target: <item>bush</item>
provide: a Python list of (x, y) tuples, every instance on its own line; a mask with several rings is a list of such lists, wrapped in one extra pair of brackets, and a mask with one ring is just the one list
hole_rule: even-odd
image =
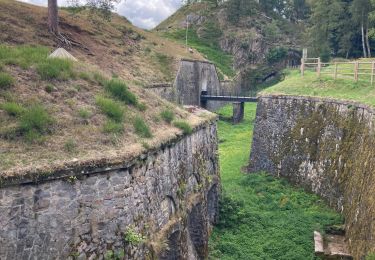
[(133, 124), (136, 134), (144, 138), (151, 138), (152, 136), (151, 132), (149, 127), (143, 119), (139, 117), (136, 117), (133, 123)]
[(124, 131), (124, 125), (121, 123), (115, 122), (111, 120), (109, 120), (104, 124), (103, 129), (103, 131), (106, 133), (123, 133)]
[(118, 79), (113, 79), (106, 83), (106, 90), (115, 98), (128, 104), (134, 105), (138, 105), (138, 100), (136, 96), (131, 92), (129, 90), (126, 84), (122, 81)]
[(48, 58), (37, 66), (37, 71), (40, 76), (43, 80), (50, 80), (55, 79), (66, 80), (75, 76), (72, 69), (73, 65), (73, 64), (70, 60), (54, 58)]
[(120, 104), (110, 99), (102, 97), (97, 97), (96, 99), (96, 103), (101, 110), (105, 115), (111, 119), (116, 122), (121, 122), (123, 121), (124, 113), (123, 109)]
[(172, 111), (168, 109), (164, 110), (160, 113), (160, 115), (165, 122), (170, 123), (174, 120), (175, 115), (174, 115), (173, 111)]
[(40, 105), (34, 105), (29, 108), (25, 110), (20, 119), (20, 129), (22, 134), (25, 135), (27, 140), (32, 141), (37, 140), (40, 136), (49, 132), (52, 125), (54, 121), (52, 117), (48, 113), (45, 108)]
[(192, 133), (192, 129), (190, 125), (185, 121), (176, 121), (172, 124), (176, 127), (182, 130), (184, 134), (190, 134)]
[(8, 73), (0, 72), (0, 89), (7, 89), (11, 87), (13, 84), (14, 86), (14, 78), (10, 75)]
[(269, 51), (266, 56), (267, 61), (272, 64), (280, 61), (284, 59), (287, 55), (287, 49), (286, 49), (283, 47), (276, 47), (278, 48), (274, 48)]
[(6, 102), (0, 106), (0, 108), (7, 112), (10, 116), (16, 116), (14, 117), (20, 116), (24, 111), (25, 113), (25, 108), (19, 104), (14, 102)]

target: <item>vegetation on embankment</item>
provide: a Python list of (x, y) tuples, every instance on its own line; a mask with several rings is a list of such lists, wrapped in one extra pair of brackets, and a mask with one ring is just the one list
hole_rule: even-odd
[(350, 78), (339, 78), (335, 80), (331, 75), (322, 75), (319, 78), (316, 73), (307, 71), (303, 77), (301, 75), (299, 70), (293, 70), (291, 71), (286, 71), (286, 75), (285, 80), (275, 85), (260, 92), (260, 95), (267, 95), (271, 94), (282, 95), (295, 95), (330, 98), (343, 100), (354, 101), (371, 106), (375, 106), (375, 85), (372, 86), (368, 80), (359, 80), (357, 82)]
[[(343, 223), (340, 215), (328, 208), (318, 196), (307, 193), (301, 189), (293, 187), (284, 180), (269, 176), (263, 173), (244, 175), (240, 169), (248, 163), (250, 143), (243, 140), (252, 140), (253, 123), (255, 116), (256, 104), (247, 104), (245, 110), (245, 121), (237, 126), (223, 120), (219, 121), (219, 144), (221, 176), (223, 191), (223, 196), (221, 201), (220, 218), (219, 223), (214, 229), (210, 242), (210, 259), (297, 259), (314, 259), (313, 230), (324, 230), (325, 226)], [(227, 106), (219, 112), (226, 117), (231, 116), (231, 107)]]
[[(44, 46), (30, 46), (22, 45), (16, 46), (0, 45), (0, 177), (11, 176), (28, 171), (51, 171), (75, 161), (82, 163), (106, 159), (110, 161), (116, 156), (136, 154), (173, 137), (179, 133), (191, 134), (191, 126), (206, 120), (191, 114), (153, 95), (145, 89), (127, 82), (115, 76), (111, 77), (97, 68), (86, 63), (47, 57), (52, 50)], [(166, 119), (161, 116), (162, 111), (167, 111)]]

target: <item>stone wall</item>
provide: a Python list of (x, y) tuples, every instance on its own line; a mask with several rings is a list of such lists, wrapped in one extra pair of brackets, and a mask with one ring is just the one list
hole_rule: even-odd
[(163, 98), (171, 102), (173, 102), (176, 100), (175, 93), (176, 92), (174, 87), (172, 83), (160, 83), (156, 84), (153, 84), (145, 87), (146, 89)]
[(375, 252), (375, 138), (374, 127), (375, 111), (360, 104), (313, 98), (280, 96), (264, 96), (259, 98), (250, 161), (249, 172), (266, 171), (274, 175), (286, 177), (292, 182), (320, 195), (333, 207), (344, 214), (348, 241), (354, 258), (359, 259), (371, 252)]
[(217, 151), (217, 141), (216, 122), (207, 122), (194, 130), (193, 134), (186, 136), (180, 136), (154, 150), (136, 157), (119, 165), (109, 165), (80, 169), (68, 169), (53, 173), (41, 173), (34, 178), (2, 179), (0, 191), (0, 259), (65, 259), (78, 257), (78, 259), (103, 259), (104, 254), (124, 255), (125, 259), (202, 259), (208, 256), (208, 238), (212, 225), (218, 218), (218, 197), (220, 190)]

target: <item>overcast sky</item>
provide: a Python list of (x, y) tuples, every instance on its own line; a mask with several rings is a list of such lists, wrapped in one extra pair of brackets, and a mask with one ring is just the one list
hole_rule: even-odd
[[(121, 0), (121, 2), (116, 5), (116, 12), (123, 16), (127, 18), (135, 25), (142, 28), (149, 29), (153, 28), (157, 25), (163, 20), (169, 16), (174, 13), (175, 10), (179, 8), (181, 4), (181, 0)], [(23, 0), (21, 1), (39, 5), (46, 6), (48, 0)], [(58, 0), (59, 6), (67, 5), (68, 0)]]

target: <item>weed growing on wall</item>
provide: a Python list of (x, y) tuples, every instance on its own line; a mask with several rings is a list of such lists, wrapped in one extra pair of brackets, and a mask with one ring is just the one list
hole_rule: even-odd
[(176, 127), (182, 130), (184, 134), (190, 134), (192, 133), (192, 129), (188, 122), (181, 120), (177, 121), (175, 121), (174, 120), (173, 125)]

